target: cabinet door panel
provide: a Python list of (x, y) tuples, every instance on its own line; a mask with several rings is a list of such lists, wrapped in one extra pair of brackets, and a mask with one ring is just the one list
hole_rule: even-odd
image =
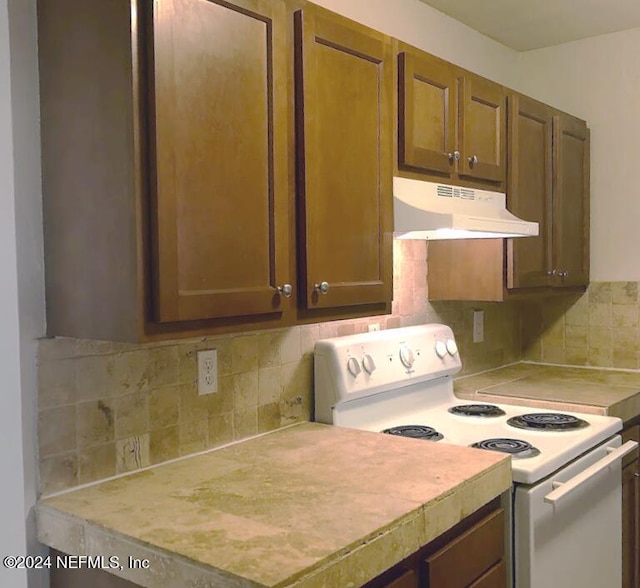
[(552, 268), (551, 249), (552, 157), (552, 133), (553, 111), (543, 104), (522, 96), (512, 95), (509, 99), (509, 159), (508, 208), (515, 215), (526, 220), (539, 223), (539, 236), (508, 240), (508, 250), (507, 288), (550, 286), (550, 277), (548, 273)]
[(507, 571), (505, 562), (502, 560), (487, 572), (469, 586), (469, 588), (507, 588)]
[(504, 514), (500, 508), (425, 560), (425, 568), (428, 586), (467, 586), (477, 579), (502, 559), (504, 551)]
[(367, 583), (363, 588), (420, 588), (419, 576), (416, 570), (406, 568), (404, 564), (399, 564)]
[(406, 570), (401, 576), (387, 584), (384, 588), (417, 588), (419, 584), (418, 583), (418, 575), (412, 570)]
[[(392, 220), (391, 134), (392, 55), (389, 39), (310, 5), (296, 15), (296, 40), (298, 51), (296, 63), (299, 166), (300, 237), (303, 253), (301, 279), (308, 308), (325, 308), (390, 301), (391, 297), (391, 258)], [(324, 282), (329, 284), (328, 293), (320, 295), (315, 285)]]
[(419, 56), (408, 51), (404, 51), (398, 56), (399, 66), (399, 164), (429, 171), (448, 175), (457, 168), (454, 158), (449, 156), (455, 151), (456, 131), (457, 84), (455, 70), (451, 65), (423, 53)]
[[(506, 98), (502, 87), (489, 81), (467, 73), (461, 82), (460, 111), (461, 115), (460, 132), (461, 158), (459, 168), (459, 174), (497, 182), (503, 182), (505, 178), (506, 136)], [(474, 156), (478, 161), (473, 161)]]
[(288, 271), (286, 159), (286, 31), (286, 21), (283, 4), (264, 0), (164, 0), (153, 3), (153, 109), (151, 147), (157, 164), (152, 166), (155, 273), (157, 321), (170, 321), (279, 312), (285, 304), (275, 287), (286, 280)]
[(554, 247), (555, 257), (553, 267), (559, 271), (556, 285), (571, 286), (587, 285), (589, 281), (589, 216), (590, 172), (589, 131), (583, 121), (564, 115), (554, 116), (554, 184), (555, 188), (553, 208), (554, 220)]

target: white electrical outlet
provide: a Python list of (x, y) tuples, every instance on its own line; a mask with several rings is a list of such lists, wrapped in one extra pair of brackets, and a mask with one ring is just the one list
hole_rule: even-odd
[(480, 343), (484, 341), (484, 310), (473, 310), (473, 343)]
[(198, 395), (204, 395), (217, 392), (218, 382), (217, 349), (197, 351), (198, 377)]
[(378, 323), (373, 323), (368, 325), (368, 332), (375, 332), (380, 331), (380, 324)]

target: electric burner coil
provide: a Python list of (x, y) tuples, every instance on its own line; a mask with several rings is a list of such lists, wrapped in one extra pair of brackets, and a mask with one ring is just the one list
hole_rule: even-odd
[(393, 427), (382, 430), (383, 433), (399, 436), (434, 441), (440, 441), (444, 436), (434, 429), (430, 427), (421, 425), (404, 425), (402, 426)]
[(529, 443), (520, 439), (504, 438), (492, 438), (471, 444), (471, 447), (510, 454), (512, 457), (520, 459), (534, 457), (540, 454), (540, 451)]
[(463, 405), (457, 405), (449, 408), (447, 412), (461, 416), (490, 417), (504, 416), (506, 413), (500, 408), (494, 405), (488, 404), (467, 404)]
[(579, 429), (589, 426), (588, 422), (575, 416), (561, 413), (527, 413), (529, 414), (518, 415), (507, 420), (507, 424), (516, 428), (543, 431), (567, 431)]

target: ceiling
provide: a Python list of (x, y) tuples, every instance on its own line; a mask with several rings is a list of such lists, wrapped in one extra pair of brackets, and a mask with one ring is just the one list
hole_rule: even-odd
[(633, 28), (640, 27), (640, 0), (420, 0), (423, 2), (499, 42), (518, 51), (523, 51), (545, 47), (594, 36)]

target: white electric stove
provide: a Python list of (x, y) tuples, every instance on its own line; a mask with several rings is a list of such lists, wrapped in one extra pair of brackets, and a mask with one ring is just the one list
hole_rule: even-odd
[[(567, 588), (607, 588), (620, 585), (621, 555), (621, 458), (636, 447), (633, 441), (621, 446), (622, 421), (612, 417), (537, 409), (514, 405), (478, 404), (459, 399), (453, 393), (453, 375), (461, 369), (461, 361), (453, 333), (446, 325), (432, 324), (355, 335), (318, 341), (315, 348), (315, 420), (329, 424), (410, 437), (428, 442), (448, 443), (510, 453), (514, 480), (512, 525), (513, 529), (514, 578), (518, 588), (534, 588), (561, 585)], [(589, 531), (597, 538), (592, 546), (585, 537)], [(570, 512), (571, 526), (564, 520), (561, 511)], [(592, 549), (594, 564), (587, 564)], [(606, 537), (611, 546), (602, 547)]]

